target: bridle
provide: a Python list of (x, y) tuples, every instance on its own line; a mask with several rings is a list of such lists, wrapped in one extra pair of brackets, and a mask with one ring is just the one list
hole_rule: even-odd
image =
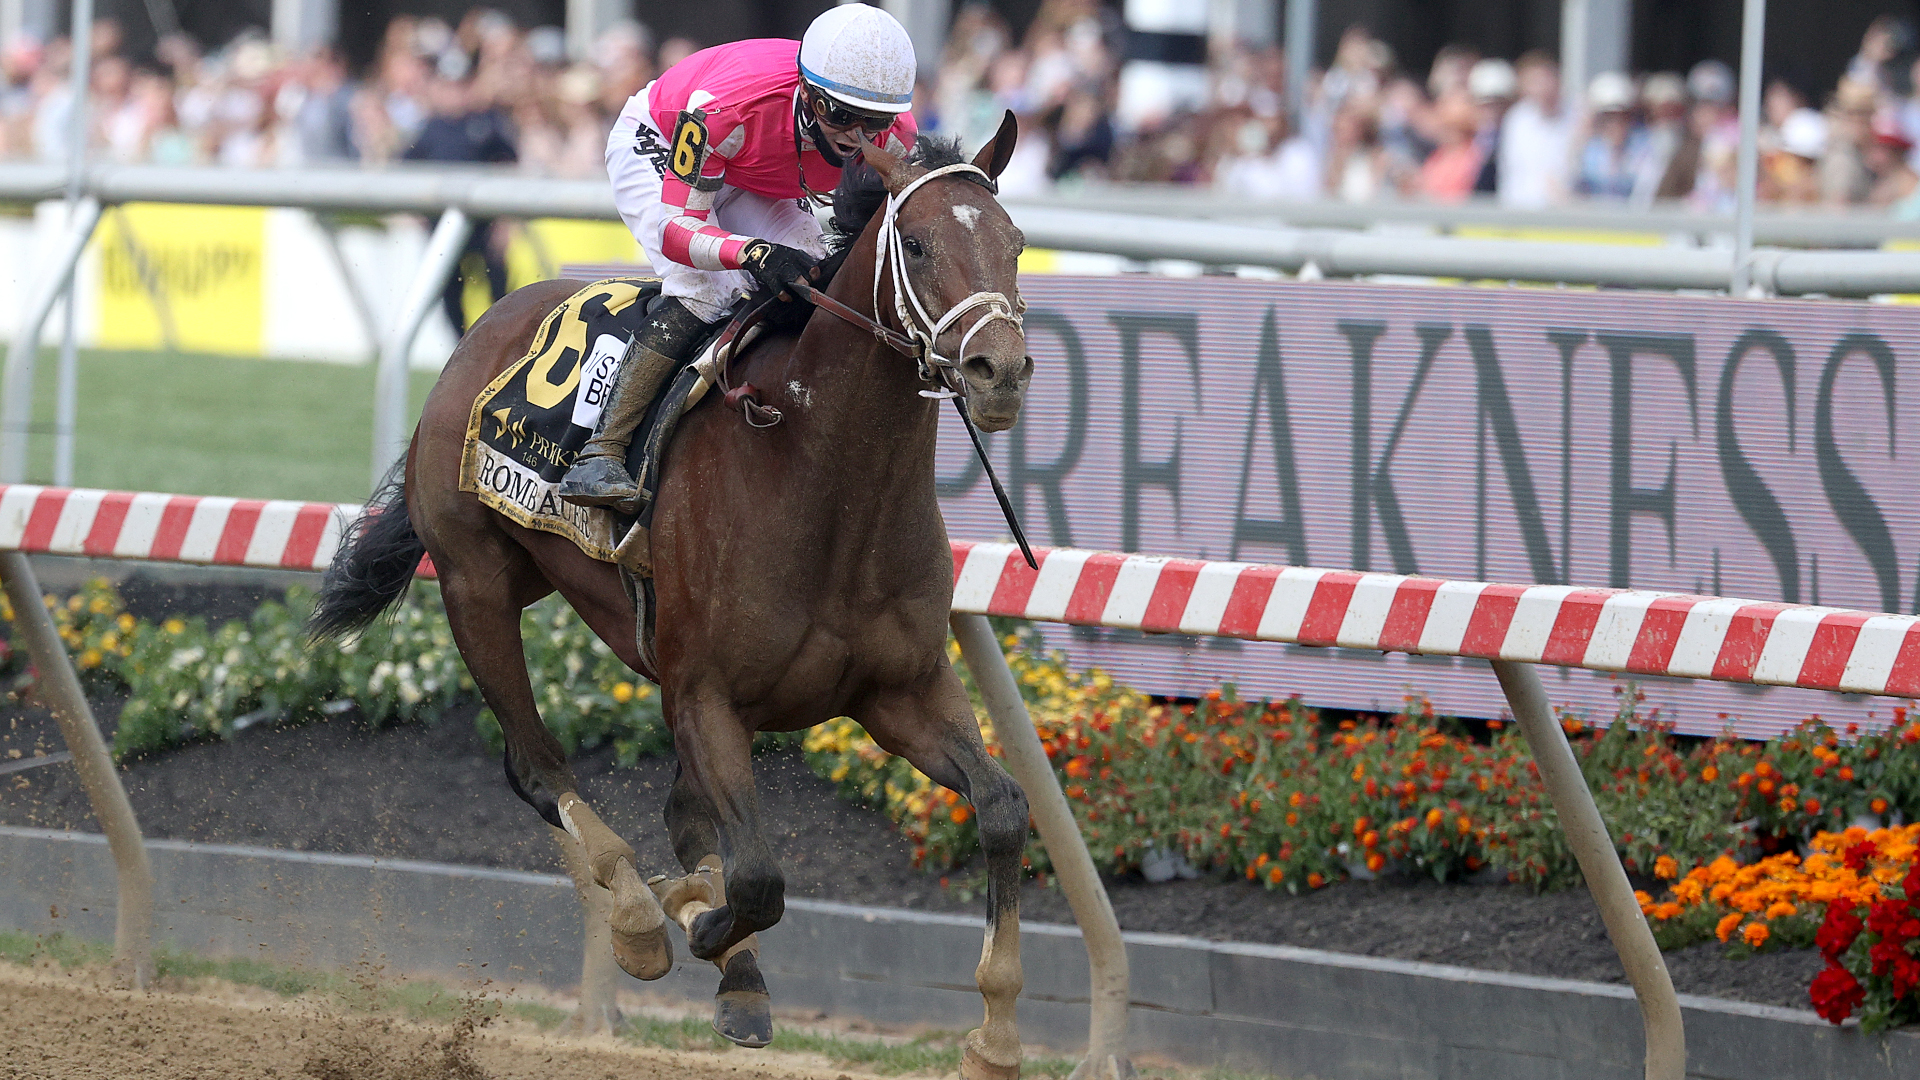
[[(1023, 330), (1023, 322), (1016, 303), (998, 291), (979, 291), (968, 296), (935, 318), (920, 298), (906, 270), (903, 243), (897, 224), (898, 212), (908, 198), (923, 185), (942, 176), (971, 173), (983, 178), (991, 190), (998, 190), (991, 176), (975, 165), (963, 162), (931, 169), (888, 196), (877, 239), (872, 297), (874, 316), (868, 316), (800, 281), (789, 284), (803, 300), (871, 333), (889, 347), (918, 361), (920, 377), (938, 388), (918, 391), (923, 398), (952, 399), (1013, 535), (1030, 567), (1039, 569), (1010, 500), (996, 474), (963, 399), (965, 380), (954, 377), (961, 360), (938, 353), (937, 340), (969, 313), (979, 310), (984, 312), (962, 331), (958, 354), (963, 359), (972, 337), (990, 322), (1006, 321)], [(891, 268), (895, 315), (905, 330), (904, 334), (879, 322), (880, 290)]]
[[(922, 380), (937, 384), (940, 389), (920, 391), (923, 396), (945, 398), (958, 396), (951, 373), (959, 367), (973, 336), (993, 321), (1005, 321), (1022, 330), (1023, 324), (1016, 303), (999, 291), (978, 291), (966, 297), (935, 318), (913, 285), (905, 263), (904, 242), (898, 227), (898, 214), (908, 197), (928, 182), (947, 175), (973, 173), (993, 185), (991, 177), (975, 165), (962, 162), (929, 170), (888, 196), (877, 237), (872, 299), (875, 316), (879, 315), (881, 285), (891, 277), (895, 317), (906, 332), (896, 330), (798, 281), (802, 298), (840, 318), (866, 330), (894, 350), (917, 360)], [(976, 309), (984, 312), (963, 330), (956, 357), (939, 353), (938, 339)]]

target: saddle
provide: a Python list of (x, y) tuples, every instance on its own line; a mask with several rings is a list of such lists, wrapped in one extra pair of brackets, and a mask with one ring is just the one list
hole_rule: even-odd
[(579, 423), (583, 381), (590, 395), (604, 392), (616, 364), (624, 362), (651, 305), (660, 299), (659, 279), (636, 277), (599, 280), (574, 293), (542, 321), (526, 354), (503, 371), (477, 396), (470, 415), (459, 480), (460, 488), (519, 525), (564, 536), (591, 557), (617, 564), (639, 615), (639, 646), (648, 666), (652, 667), (652, 564), (649, 538), (664, 461), (680, 419), (718, 385), (728, 408), (739, 408), (748, 423), (764, 427), (780, 422), (779, 411), (758, 404), (752, 385), (729, 386), (726, 368), (732, 357), (745, 348), (776, 309), (801, 306), (771, 303), (764, 295), (744, 299), (691, 354), (697, 358), (674, 374), (650, 407), (629, 445), (626, 466), (640, 487), (642, 508), (635, 516), (573, 505), (556, 496), (558, 483), (591, 433), (592, 423)]

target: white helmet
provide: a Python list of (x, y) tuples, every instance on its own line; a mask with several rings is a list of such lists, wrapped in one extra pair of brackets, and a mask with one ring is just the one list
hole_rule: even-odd
[(805, 81), (847, 107), (872, 113), (901, 113), (910, 109), (917, 68), (913, 45), (904, 27), (888, 12), (859, 2), (833, 6), (813, 20), (805, 33), (799, 53), (799, 71)]

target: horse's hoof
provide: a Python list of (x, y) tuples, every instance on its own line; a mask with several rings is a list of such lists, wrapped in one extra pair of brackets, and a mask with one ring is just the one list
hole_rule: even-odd
[(672, 969), (672, 950), (665, 915), (652, 891), (642, 882), (627, 860), (622, 859), (616, 864), (611, 890), (615, 904), (609, 918), (614, 956), (621, 969), (637, 979), (649, 981), (661, 978)]
[(718, 1034), (743, 1047), (758, 1048), (768, 1045), (773, 1037), (773, 1023), (768, 991), (758, 967), (756, 953), (750, 948), (737, 946), (722, 968), (722, 977), (716, 997), (713, 1027)]
[(1020, 1063), (1016, 1061), (1010, 1065), (997, 1065), (985, 1058), (976, 1045), (979, 1039), (978, 1029), (968, 1034), (960, 1068), (960, 1080), (1019, 1080), (1021, 1073)]
[(720, 993), (716, 997), (712, 1029), (738, 1046), (750, 1048), (766, 1047), (773, 1039), (773, 1022), (769, 995), (764, 992), (733, 991)]

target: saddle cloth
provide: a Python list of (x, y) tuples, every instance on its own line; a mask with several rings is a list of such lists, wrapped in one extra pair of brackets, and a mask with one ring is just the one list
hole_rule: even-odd
[(600, 280), (580, 290), (549, 314), (536, 331), (528, 353), (497, 376), (476, 398), (470, 417), (459, 480), (460, 489), (475, 493), (481, 502), (522, 526), (564, 536), (589, 555), (643, 575), (651, 574), (646, 539), (660, 463), (676, 420), (703, 395), (709, 380), (694, 366), (683, 367), (669, 382), (630, 444), (626, 466), (649, 496), (639, 517), (626, 517), (605, 508), (584, 508), (561, 500), (554, 491), (597, 423), (616, 372), (643, 323), (647, 307), (659, 297), (659, 280), (635, 277)]

